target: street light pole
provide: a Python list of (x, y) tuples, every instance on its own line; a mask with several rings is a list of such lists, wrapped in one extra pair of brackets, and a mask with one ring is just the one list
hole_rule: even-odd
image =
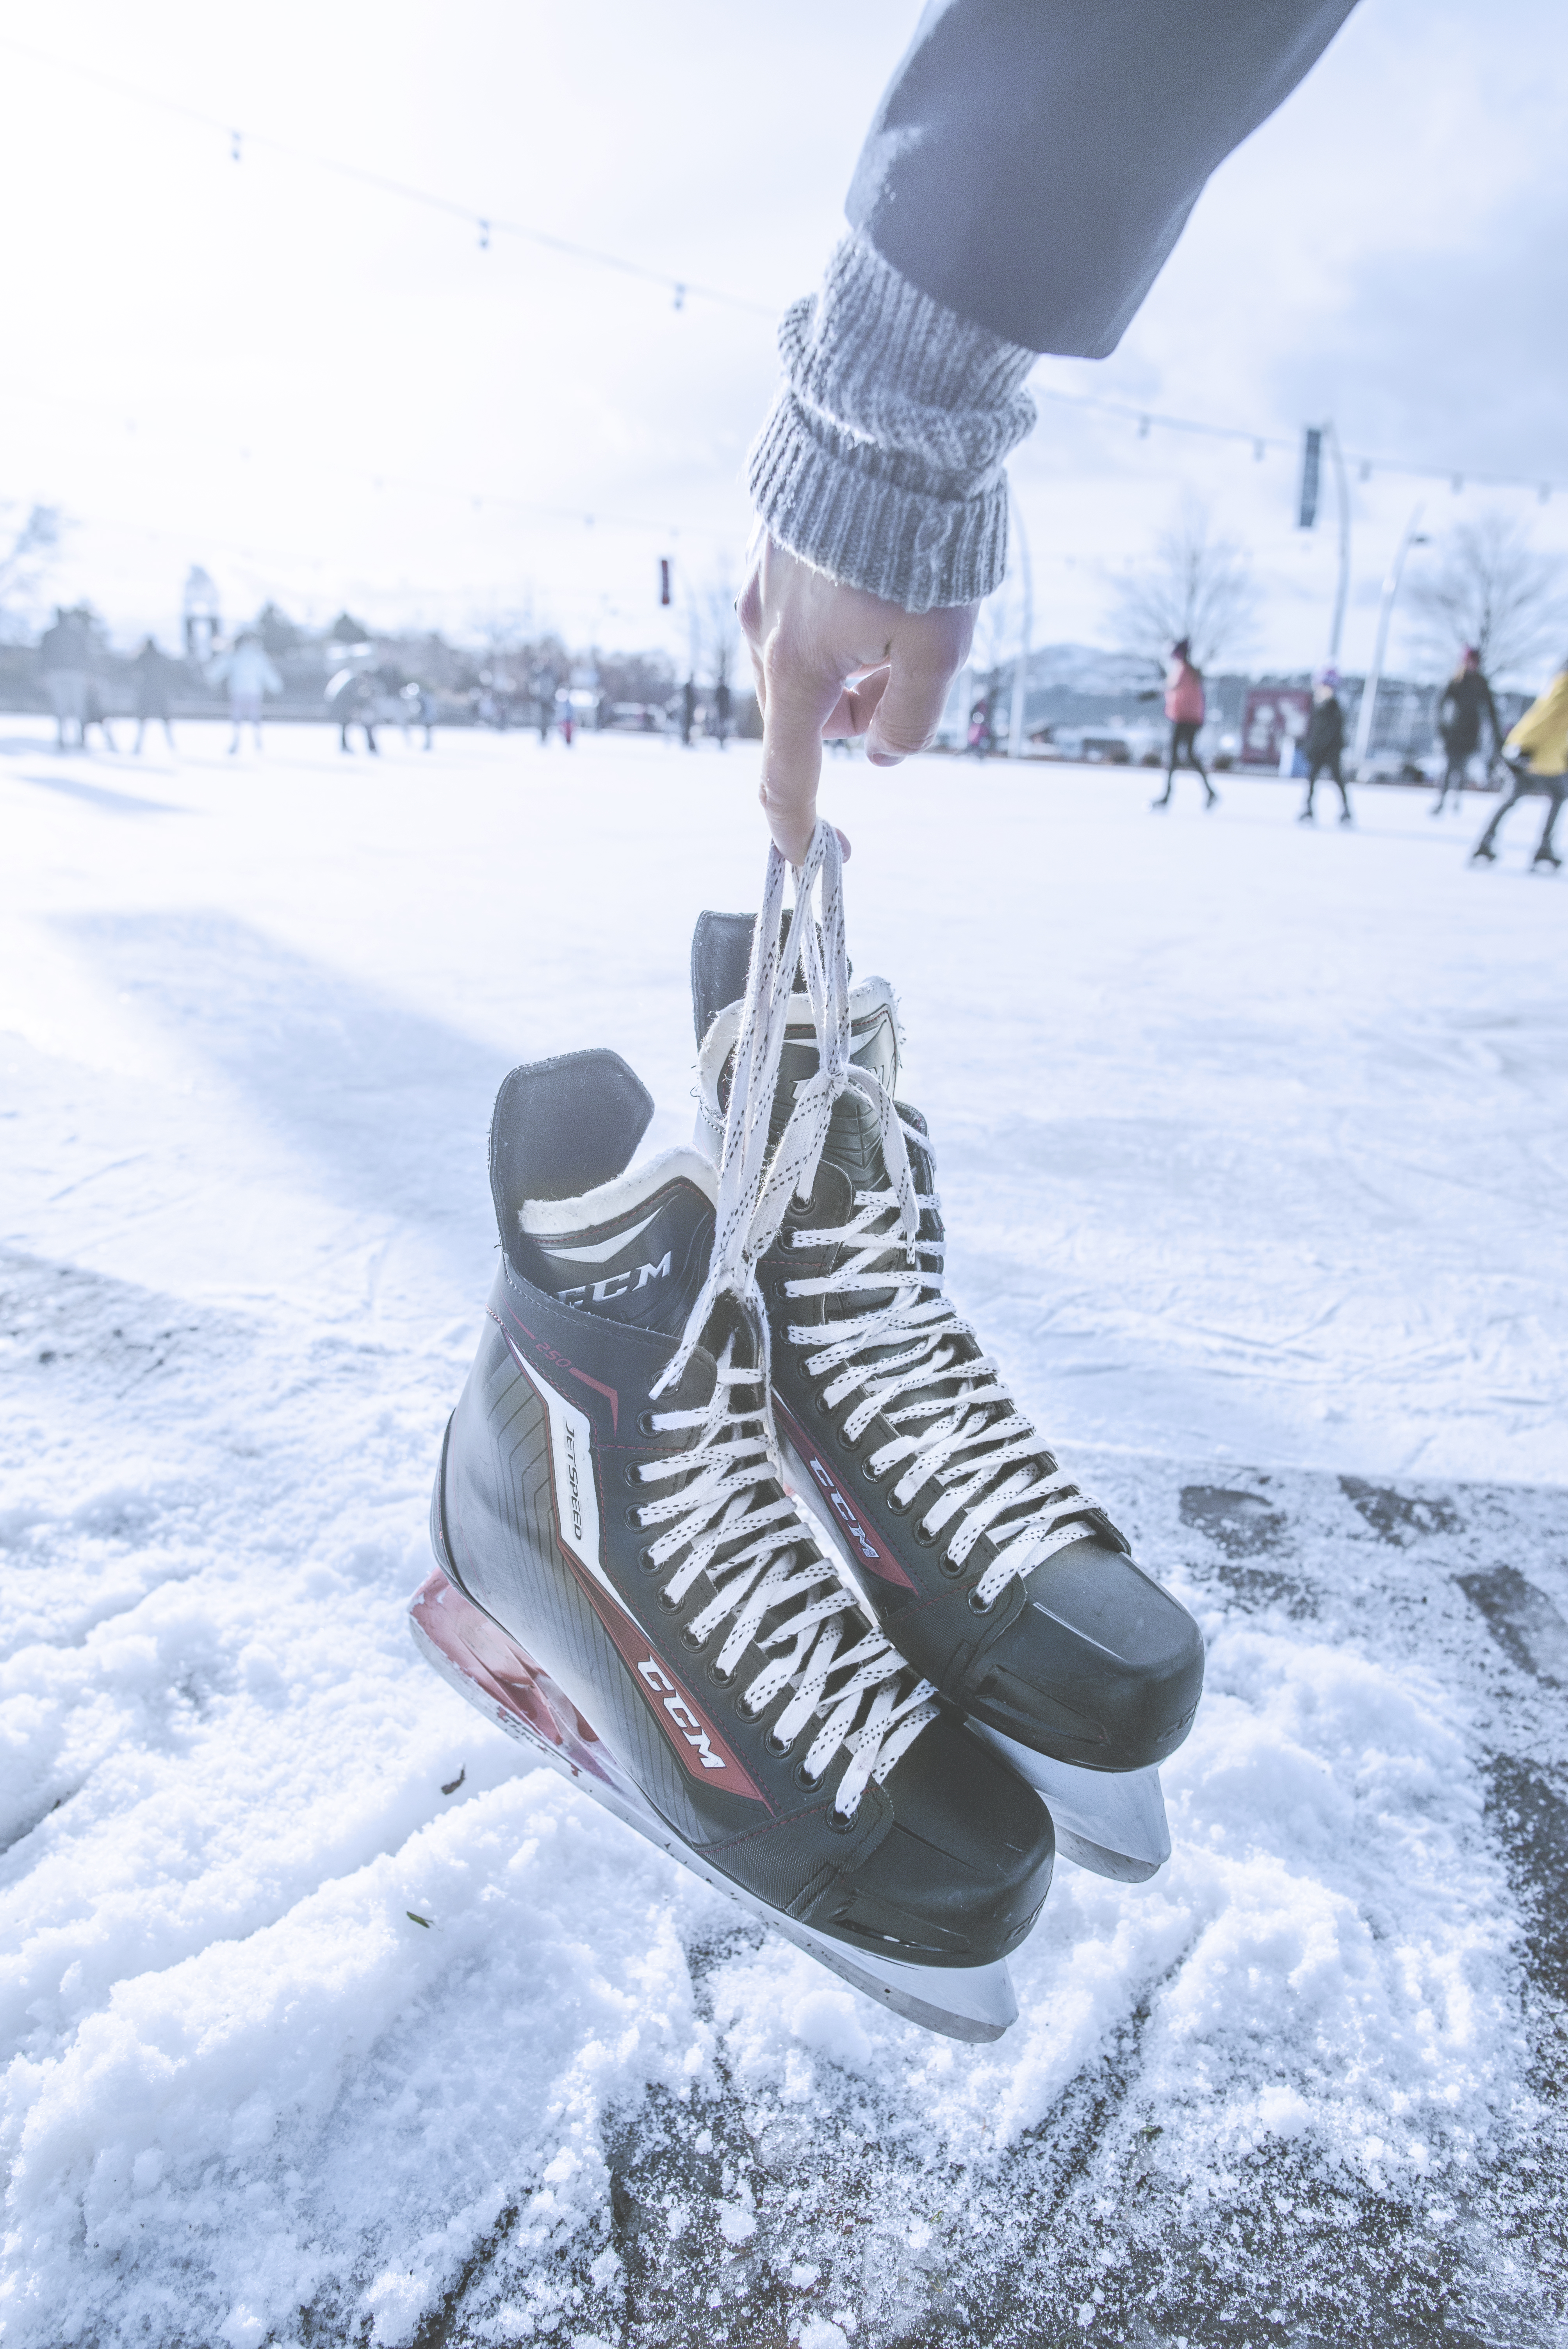
[(1418, 526), (1423, 512), (1423, 503), (1418, 502), (1410, 514), (1400, 541), (1393, 564), (1384, 580), (1372, 666), (1364, 687), (1352, 762), (1357, 778), (1364, 776), (1369, 756), (1377, 697), (1381, 682), (1391, 621), (1410, 547), (1426, 542), (1418, 534)]
[(1326, 429), (1334, 461), (1339, 523), (1338, 572), (1329, 647), (1329, 666), (1338, 667), (1343, 626), (1347, 600), (1350, 564), (1350, 502), (1343, 453), (1336, 427), (1331, 422)]
[(1022, 758), (1026, 713), (1027, 676), (1032, 637), (1032, 574), (1026, 533), (1016, 493), (1010, 489), (1013, 526), (1016, 532), (1023, 592), (1023, 615), (1020, 645), (1016, 664), (1011, 701), (1008, 751), (1010, 760)]

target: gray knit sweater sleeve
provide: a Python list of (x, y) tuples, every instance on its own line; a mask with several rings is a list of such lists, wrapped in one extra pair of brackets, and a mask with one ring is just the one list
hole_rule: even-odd
[(910, 284), (864, 238), (850, 237), (835, 252), (820, 296), (802, 299), (787, 310), (779, 333), (786, 379), (749, 459), (749, 486), (758, 512), (777, 542), (831, 576), (915, 612), (977, 601), (999, 585), (1006, 568), (1007, 491), (1003, 460), (1035, 422), (1035, 405), (1022, 385), (1037, 355), (972, 324)]
[(1103, 357), (1117, 346), (1216, 165), (1289, 94), (1349, 14), (1354, 0), (931, 0), (876, 114), (848, 197), (851, 235), (834, 255), (820, 298), (793, 305), (780, 328), (786, 382), (750, 457), (750, 491), (776, 540), (827, 574), (915, 611), (965, 603), (991, 592), (1005, 571), (1006, 501), (1003, 460), (1035, 420), (1024, 381), (1038, 352)]

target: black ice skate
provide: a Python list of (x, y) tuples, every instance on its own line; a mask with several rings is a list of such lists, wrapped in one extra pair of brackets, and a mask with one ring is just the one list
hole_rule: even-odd
[[(834, 1541), (872, 1614), (896, 1647), (1042, 1791), (1054, 1815), (1059, 1848), (1081, 1864), (1126, 1881), (1150, 1877), (1171, 1851), (1157, 1767), (1187, 1736), (1202, 1687), (1202, 1636), (1187, 1610), (1135, 1565), (1104, 1512), (1065, 1475), (942, 1289), (943, 1236), (923, 1120), (895, 1101), (899, 1040), (892, 990), (877, 978), (849, 988), (845, 968), (841, 1051), (848, 1059), (808, 1198), (792, 1198), (759, 1271), (771, 1326), (771, 1373), (777, 1425), (790, 1485)], [(752, 917), (703, 915), (693, 945), (694, 1013), (700, 1049), (698, 1146), (717, 1151), (753, 934)], [(804, 992), (789, 1000), (774, 1124), (818, 1068), (823, 1026)]]
[[(1030, 1930), (1051, 1880), (1052, 1823), (1036, 1794), (966, 1728), (881, 1636), (777, 1479), (764, 1409), (765, 1334), (742, 1258), (746, 1226), (697, 1153), (677, 1150), (626, 1173), (653, 1107), (642, 1085), (613, 1052), (588, 1052), (512, 1071), (496, 1102), (490, 1163), (502, 1253), (478, 1357), (445, 1437), (430, 1517), (438, 1568), (411, 1608), (417, 1643), (459, 1692), (607, 1807), (858, 1988), (910, 2019), (967, 2041), (996, 2039), (1016, 2014), (1004, 1960)], [(716, 1206), (729, 1256), (715, 1250)]]

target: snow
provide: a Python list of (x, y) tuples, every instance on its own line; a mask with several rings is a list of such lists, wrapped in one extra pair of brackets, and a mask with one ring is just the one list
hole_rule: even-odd
[[(993, 2049), (934, 2040), (858, 1998), (522, 1756), (417, 1662), (402, 1608), (427, 1568), (425, 1507), (440, 1424), (465, 1372), (494, 1247), (483, 1150), (492, 1093), (513, 1061), (609, 1042), (656, 1094), (649, 1152), (687, 1139), (693, 1050), (685, 972), (695, 913), (757, 902), (756, 752), (465, 735), (345, 760), (325, 730), (271, 728), (264, 754), (225, 755), (226, 729), (182, 728), (179, 760), (56, 756), (41, 723), (13, 719), (0, 748), (5, 1347), (0, 1676), (7, 2343), (411, 2341), (443, 2306), (461, 2309), (465, 2340), (616, 2341), (646, 2243), (701, 2279), (716, 2328), (768, 2284), (803, 2349), (879, 2339), (895, 2285), (943, 2317), (969, 2240), (1024, 2246), (1019, 2183), (1084, 2139), (1086, 2096), (1120, 2081), (1093, 2155), (1213, 2259), (1236, 2194), (1267, 2168), (1281, 2226), (1328, 2225), (1325, 2192), (1473, 2229), (1475, 2178), (1539, 2122), (1517, 1956), (1527, 1923), (1486, 1809), (1491, 1755), (1554, 1751), (1528, 1665), (1562, 1637), (1567, 1285), (1557, 1232), (1564, 1170), (1563, 888), (1526, 874), (1528, 808), (1492, 873), (1465, 869), (1479, 808), (1434, 823), (1422, 795), (1360, 793), (1356, 830), (1297, 827), (1290, 787), (1226, 779), (1222, 810), (1150, 815), (1144, 775), (827, 762), (828, 807), (855, 843), (846, 882), (855, 963), (898, 987), (952, 1232), (952, 1281), (1042, 1419), (1204, 1623), (1209, 1693), (1167, 1780), (1175, 1855), (1151, 1884), (1121, 1888), (1063, 1864), (1042, 1926), (1014, 1965), (1020, 2023)], [(1107, 2326), (1126, 2259), (1090, 2209), (1057, 2308), (1065, 2333)], [(1504, 1558), (1529, 1578), (1524, 1664), (1454, 1579)], [(615, 2214), (658, 2171), (649, 2222)]]

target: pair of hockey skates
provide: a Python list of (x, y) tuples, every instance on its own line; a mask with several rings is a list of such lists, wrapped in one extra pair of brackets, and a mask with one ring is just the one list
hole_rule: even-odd
[(1005, 1962), (1040, 1915), (1057, 1844), (1079, 1864), (1130, 1881), (1151, 1875), (1169, 1853), (1157, 1767), (1189, 1731), (1202, 1683), (1202, 1643), (1191, 1616), (1136, 1566), (1099, 1506), (1063, 1473), (943, 1289), (943, 1236), (924, 1121), (897, 1098), (899, 1035), (892, 990), (877, 978), (849, 985), (837, 836), (819, 824), (783, 934), (784, 862), (774, 851), (761, 917), (701, 916), (691, 958), (701, 1087), (696, 1144), (631, 1166), (654, 1104), (615, 1053), (592, 1050), (512, 1071), (499, 1093), (490, 1154), (501, 1257), (476, 1363), (445, 1434), (430, 1516), (437, 1567), (411, 1607), (416, 1642), (459, 1692), (620, 1816), (851, 1982), (908, 2018), (967, 2041), (996, 2039), (1017, 2014)]

